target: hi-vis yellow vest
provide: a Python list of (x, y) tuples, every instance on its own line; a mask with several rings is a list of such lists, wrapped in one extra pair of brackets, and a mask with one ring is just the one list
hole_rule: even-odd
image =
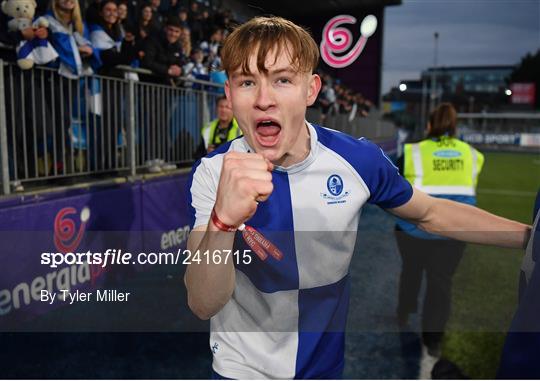
[(475, 196), (478, 176), (483, 168), (484, 156), (470, 145), (457, 139), (443, 136), (438, 140), (427, 139), (415, 144), (404, 144), (404, 177), (416, 188), (432, 195), (452, 195)]
[(208, 146), (215, 143), (220, 144), (230, 141), (236, 138), (242, 134), (237, 122), (234, 117), (232, 121), (232, 126), (228, 132), (226, 141), (222, 141), (218, 136), (216, 140), (214, 140), (214, 135), (218, 125), (220, 119), (215, 119), (205, 126), (202, 130), (202, 136), (204, 140), (205, 148), (208, 149)]

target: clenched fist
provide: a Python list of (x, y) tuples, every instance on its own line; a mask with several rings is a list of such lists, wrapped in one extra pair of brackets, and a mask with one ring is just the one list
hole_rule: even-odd
[(255, 214), (257, 208), (258, 202), (267, 200), (273, 190), (272, 175), (273, 164), (260, 154), (250, 153), (230, 152), (224, 155), (220, 179), (218, 187), (215, 208), (216, 213), (220, 220), (227, 225), (238, 226), (245, 222)]

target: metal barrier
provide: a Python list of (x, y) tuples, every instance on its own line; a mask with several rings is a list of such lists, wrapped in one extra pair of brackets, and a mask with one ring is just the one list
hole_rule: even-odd
[[(208, 90), (219, 88), (219, 84), (189, 79), (194, 88), (176, 87), (100, 76), (84, 77), (75, 80), (62, 77), (54, 70), (42, 67), (22, 71), (15, 64), (0, 62), (0, 155), (2, 194), (10, 194), (11, 188), (26, 182), (116, 172), (132, 175), (156, 162), (183, 165), (192, 162), (193, 153), (200, 141), (200, 129), (215, 113), (216, 98), (222, 95)], [(128, 70), (143, 73), (152, 73), (146, 70)]]

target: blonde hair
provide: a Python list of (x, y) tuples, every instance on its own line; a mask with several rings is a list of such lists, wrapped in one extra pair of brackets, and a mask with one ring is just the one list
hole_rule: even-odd
[[(81, 12), (80, 6), (78, 0), (74, 0), (75, 6), (71, 14), (71, 20), (70, 20), (73, 24), (75, 29), (78, 33), (82, 35), (84, 31), (84, 29)], [(68, 25), (65, 24), (60, 14), (62, 12), (58, 8), (57, 4), (58, 0), (51, 0), (51, 7), (54, 17), (67, 27)]]
[[(180, 38), (181, 45), (183, 52), (186, 57), (190, 57), (192, 49), (191, 38), (191, 37), (186, 38), (183, 36), (185, 36), (182, 32), (181, 40)], [(186, 30), (190, 32), (189, 28), (183, 27), (181, 27), (183, 33), (185, 29)]]
[(275, 48), (275, 58), (279, 57), (284, 49), (289, 56), (294, 68), (300, 72), (306, 72), (313, 73), (317, 66), (319, 58), (319, 50), (316, 43), (308, 31), (290, 21), (280, 17), (256, 17), (241, 25), (226, 37), (221, 53), (223, 68), (229, 75), (240, 67), (242, 73), (249, 73), (249, 62), (252, 52), (256, 52), (256, 61), (258, 70), (263, 73), (267, 72), (265, 61), (269, 52)]

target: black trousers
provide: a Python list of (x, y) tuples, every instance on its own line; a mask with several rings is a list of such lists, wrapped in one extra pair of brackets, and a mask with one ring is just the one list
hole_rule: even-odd
[(399, 291), (398, 314), (416, 313), (418, 305), (418, 296), (424, 271), (426, 273), (427, 285), (422, 311), (422, 328), (423, 338), (426, 345), (437, 344), (442, 338), (451, 310), (451, 298), (452, 278), (463, 255), (466, 244), (460, 241), (448, 240), (431, 240), (416, 238), (396, 228), (395, 233), (398, 246), (402, 259), (402, 270), (399, 285)]

